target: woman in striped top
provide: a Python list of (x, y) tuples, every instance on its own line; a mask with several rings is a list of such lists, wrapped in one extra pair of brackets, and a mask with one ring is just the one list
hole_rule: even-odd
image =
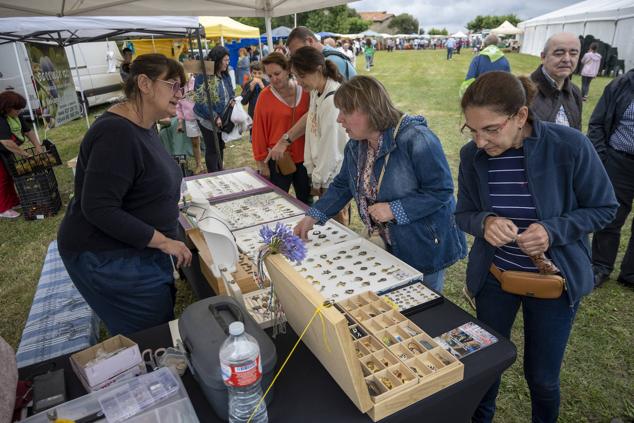
[[(559, 377), (563, 355), (581, 297), (592, 291), (593, 279), (587, 234), (609, 223), (614, 215), (617, 203), (607, 175), (589, 140), (575, 129), (540, 121), (531, 116), (528, 108), (536, 90), (528, 78), (515, 76), (505, 72), (492, 72), (481, 75), (466, 91), (461, 103), (466, 122), (462, 130), (472, 140), (461, 149), (458, 200), (455, 220), (462, 230), (475, 236), (467, 268), (467, 288), (475, 298), (478, 318), (508, 338), (516, 315), (521, 304), (524, 318), (524, 371), (531, 394), (533, 422), (555, 422), (558, 416), (560, 396)], [(539, 272), (533, 260), (540, 262), (542, 258), (550, 259), (566, 280), (566, 290), (558, 299), (541, 299), (504, 292), (489, 269), (492, 265), (503, 271)], [(486, 394), (473, 416), (473, 422), (490, 422), (493, 418), (499, 383), (499, 378)]]

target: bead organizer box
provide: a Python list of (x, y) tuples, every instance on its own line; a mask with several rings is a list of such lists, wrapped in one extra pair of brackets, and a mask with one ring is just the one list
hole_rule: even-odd
[(321, 249), (309, 250), (306, 259), (299, 265), (295, 265), (295, 268), (305, 280), (310, 285), (327, 300), (339, 301), (348, 297), (368, 290), (378, 292), (392, 287), (396, 285), (401, 285), (414, 278), (423, 277), (420, 272), (363, 238), (359, 238)]
[[(305, 333), (302, 340), (359, 410), (368, 414), (373, 421), (380, 420), (463, 379), (464, 365), (441, 348), (424, 331), (393, 308), (378, 295), (368, 292), (352, 295), (330, 307), (331, 302), (324, 303), (323, 296), (306, 283), (295, 267), (279, 255), (268, 256), (265, 262), (286, 315), (287, 321), (296, 333)], [(315, 313), (320, 313), (320, 318), (315, 320)]]
[[(337, 303), (338, 308), (351, 318), (347, 319), (355, 347), (355, 352), (361, 364), (368, 390), (374, 402), (379, 402), (407, 387), (415, 383), (426, 384), (429, 379), (432, 385), (436, 376), (448, 373), (462, 373), (462, 363), (442, 348), (425, 332), (399, 312), (393, 309), (385, 299), (372, 292), (366, 292)], [(355, 335), (356, 333), (367, 333), (366, 337)]]
[(230, 230), (233, 231), (282, 219), (294, 216), (303, 215), (304, 211), (288, 199), (275, 192), (265, 193), (213, 204), (210, 207), (213, 214), (227, 223)]
[[(309, 233), (308, 239), (305, 243), (306, 248), (310, 251), (319, 248), (326, 247), (344, 242), (351, 239), (355, 239), (359, 237), (356, 233), (333, 220), (329, 220), (322, 226), (315, 226)], [(233, 232), (239, 249), (246, 254), (255, 262), (257, 257), (258, 251), (263, 244), (262, 238), (259, 233), (264, 224)], [(291, 229), (305, 216), (301, 215), (278, 221)], [(267, 225), (272, 227), (279, 222), (274, 222)]]
[(444, 297), (423, 284), (422, 279), (409, 282), (405, 285), (379, 292), (378, 295), (386, 299), (394, 305), (399, 311), (405, 315), (410, 315), (440, 303), (444, 302)]
[(249, 169), (239, 169), (223, 172), (219, 172), (203, 177), (195, 177), (187, 178), (187, 188), (190, 193), (199, 193), (207, 199), (211, 199), (233, 195), (243, 194), (260, 190), (268, 189), (267, 184), (263, 181)]

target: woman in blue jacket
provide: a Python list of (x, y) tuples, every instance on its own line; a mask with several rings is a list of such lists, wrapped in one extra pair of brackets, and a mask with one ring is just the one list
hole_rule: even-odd
[[(617, 204), (609, 179), (590, 141), (578, 130), (537, 120), (530, 115), (528, 107), (537, 90), (527, 78), (496, 71), (481, 75), (465, 92), (461, 104), (466, 121), (463, 130), (472, 140), (461, 149), (456, 220), (460, 228), (475, 237), (467, 267), (467, 288), (475, 298), (478, 318), (508, 338), (518, 310), (521, 304), (524, 318), (524, 373), (530, 390), (532, 403), (532, 422), (556, 422), (559, 409), (559, 374), (566, 345), (581, 297), (592, 291), (594, 285), (587, 235), (609, 223), (615, 215)], [(544, 256), (552, 261), (565, 280), (566, 288), (558, 299), (543, 299), (512, 294), (504, 291), (489, 270), (538, 272), (534, 256)], [(490, 422), (493, 418), (499, 378), (483, 398), (473, 417), (473, 422)]]
[[(233, 99), (235, 96), (234, 90), (228, 70), (229, 62), (229, 52), (225, 47), (218, 45), (213, 48), (209, 53), (207, 59), (214, 62), (214, 75), (209, 77), (217, 78), (217, 101), (213, 102), (211, 111), (209, 108), (206, 95), (201, 99), (204, 101), (197, 102), (194, 107), (194, 112), (197, 117), (205, 145), (205, 161), (208, 172), (215, 172), (223, 169), (223, 153), (225, 144), (221, 136), (222, 121), (221, 117), (228, 104), (235, 103)], [(196, 76), (194, 90), (198, 90), (204, 83), (204, 76), (200, 74)], [(215, 131), (218, 141), (218, 149), (216, 149), (214, 138)]]
[(424, 283), (440, 292), (443, 286), (445, 268), (466, 255), (465, 235), (457, 228), (453, 215), (455, 204), (451, 174), (440, 141), (428, 127), (424, 118), (419, 116), (407, 116), (395, 108), (382, 84), (370, 76), (357, 76), (341, 85), (334, 96), (335, 105), (340, 110), (337, 122), (345, 128), (351, 140), (346, 145), (341, 169), (325, 193), (295, 228), (295, 232), (304, 238), (315, 223), (322, 224), (341, 210), (353, 197), (357, 203), (359, 214), (369, 233), (380, 235), (388, 251), (424, 274)]

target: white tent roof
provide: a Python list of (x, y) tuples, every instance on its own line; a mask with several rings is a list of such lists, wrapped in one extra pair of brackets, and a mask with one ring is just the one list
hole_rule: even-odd
[(516, 27), (508, 21), (506, 20), (499, 26), (491, 30), (491, 33), (499, 35), (513, 35), (518, 34), (523, 32), (522, 30)]
[(546, 23), (551, 24), (584, 21), (590, 20), (595, 21), (601, 20), (604, 21), (613, 21), (627, 17), (634, 17), (634, 0), (586, 0), (522, 22), (517, 26), (522, 27), (534, 26)]
[(0, 17), (29, 16), (158, 16), (166, 14), (184, 16), (204, 16), (212, 13), (217, 16), (269, 17), (283, 16), (347, 3), (349, 0), (281, 0), (277, 1), (263, 0), (192, 0), (182, 1), (175, 4), (173, 0), (124, 0), (114, 1), (92, 0), (71, 1), (63, 0), (5, 0), (0, 3)]
[(457, 32), (451, 35), (451, 37), (458, 38), (466, 38), (468, 37), (464, 32), (460, 31)]
[(182, 16), (128, 17), (66, 17), (60, 18), (48, 16), (36, 16), (27, 18), (0, 18), (0, 38), (11, 40), (19, 40), (25, 37), (29, 37), (24, 41), (51, 41), (60, 42), (60, 37), (64, 44), (72, 43), (73, 39), (77, 41), (93, 38), (114, 38), (121, 36), (156, 34), (165, 34), (177, 36), (186, 36), (188, 29), (199, 28), (199, 18)]
[(547, 39), (554, 34), (565, 31), (582, 36), (591, 35), (617, 48), (619, 57), (625, 61), (625, 71), (634, 67), (634, 8), (634, 0), (586, 0), (522, 22), (517, 26), (525, 31), (520, 40), (522, 53), (539, 55)]

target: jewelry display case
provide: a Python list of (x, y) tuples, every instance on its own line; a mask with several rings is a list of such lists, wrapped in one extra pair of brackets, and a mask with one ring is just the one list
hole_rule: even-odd
[(332, 300), (339, 301), (353, 295), (366, 291), (382, 291), (397, 285), (401, 285), (412, 279), (422, 277), (421, 273), (364, 238), (357, 238), (343, 243), (321, 249), (310, 250), (302, 263), (294, 266), (301, 276), (326, 300)]
[[(432, 338), (376, 294), (369, 292), (352, 295), (330, 307), (325, 306), (324, 299), (285, 258), (278, 254), (266, 258), (266, 265), (275, 287), (276, 293), (284, 308), (287, 321), (296, 333), (301, 333), (308, 326), (303, 341), (360, 411), (368, 414), (374, 422), (380, 420), (463, 379), (464, 367), (461, 362), (438, 346)], [(315, 319), (314, 315), (317, 308), (322, 317)]]
[(245, 197), (211, 204), (210, 209), (214, 216), (222, 219), (232, 231), (263, 224), (294, 216), (303, 215), (305, 211), (287, 197), (275, 192), (268, 192)]
[[(359, 238), (359, 234), (333, 220), (329, 220), (323, 226), (317, 225), (309, 232), (307, 241), (305, 241), (305, 245), (308, 251), (312, 251), (317, 249), (339, 244), (348, 240)], [(259, 232), (264, 225), (260, 225), (234, 232), (238, 248), (255, 262), (257, 258), (258, 250), (264, 245)], [(279, 222), (283, 224), (292, 230), (295, 226), (304, 216), (302, 215), (285, 219), (267, 224), (272, 227)]]
[(188, 192), (194, 197), (201, 196), (213, 202), (237, 197), (237, 196), (252, 195), (256, 193), (271, 190), (270, 186), (263, 180), (251, 168), (240, 168), (198, 176), (189, 177), (185, 179)]

